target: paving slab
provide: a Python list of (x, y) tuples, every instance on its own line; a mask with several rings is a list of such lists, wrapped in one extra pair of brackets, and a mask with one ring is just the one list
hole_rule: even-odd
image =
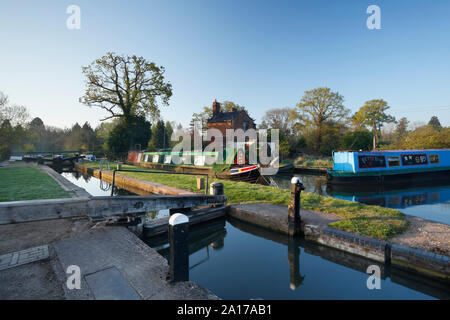
[(69, 237), (75, 234), (88, 230), (96, 224), (91, 222), (86, 218), (72, 218), (70, 219), (61, 219), (27, 222), (23, 223), (0, 225), (0, 255), (17, 251), (24, 250), (31, 247), (46, 245), (58, 240)]
[(111, 267), (86, 276), (84, 276), (96, 300), (140, 300), (141, 298), (134, 289), (124, 277), (116, 267)]
[(45, 246), (40, 246), (27, 249), (3, 255), (0, 256), (0, 270), (4, 270), (10, 268), (16, 267), (25, 264), (47, 259), (49, 258), (49, 252), (48, 245), (43, 245)]
[(172, 284), (168, 281), (169, 267), (165, 259), (136, 236), (124, 227), (100, 227), (81, 234), (77, 234), (70, 238), (60, 240), (52, 244), (63, 270), (67, 270), (68, 266), (75, 265), (79, 267), (84, 281), (81, 282), (81, 290), (85, 290), (88, 285), (89, 275), (110, 268), (116, 268), (133, 289), (137, 292), (141, 299), (217, 299), (217, 297), (209, 291), (192, 282), (185, 282)]

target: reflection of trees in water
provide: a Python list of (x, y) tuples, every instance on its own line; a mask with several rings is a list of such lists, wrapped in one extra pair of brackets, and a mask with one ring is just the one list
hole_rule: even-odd
[(76, 179), (77, 181), (80, 177), (80, 175), (78, 171), (74, 171), (70, 173), (72, 177)]
[(220, 250), (224, 248), (224, 238), (219, 238), (219, 239), (210, 243), (210, 247), (215, 250)]
[(156, 218), (158, 214), (158, 211), (154, 210), (150, 211), (149, 210), (146, 214), (146, 217), (152, 219), (152, 220)]
[(117, 196), (120, 195), (136, 195), (135, 193), (125, 190), (126, 189), (121, 189), (115, 186), (114, 188), (114, 192), (113, 194)]
[(91, 181), (91, 176), (87, 174), (82, 174), (82, 176), (85, 182), (88, 183), (89, 183), (90, 179)]
[(318, 193), (320, 195), (327, 195), (326, 190), (326, 186), (327, 184), (325, 179), (322, 178), (324, 177), (319, 177), (314, 179), (314, 193)]
[[(305, 187), (305, 192), (311, 192), (326, 196), (328, 195), (326, 190), (327, 184), (326, 177), (318, 175), (303, 175), (295, 174), (294, 176), (299, 178), (302, 183)], [(285, 175), (272, 176), (280, 188), (286, 189), (290, 189), (290, 181), (293, 176)]]

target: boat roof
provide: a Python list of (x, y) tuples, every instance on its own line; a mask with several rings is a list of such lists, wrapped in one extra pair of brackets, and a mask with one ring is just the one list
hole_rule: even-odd
[(450, 149), (400, 149), (396, 150), (373, 150), (369, 151), (355, 150), (340, 150), (335, 152), (345, 152), (364, 153), (390, 153), (409, 152), (407, 153), (416, 152), (432, 152), (441, 151), (439, 152), (446, 151), (450, 151)]

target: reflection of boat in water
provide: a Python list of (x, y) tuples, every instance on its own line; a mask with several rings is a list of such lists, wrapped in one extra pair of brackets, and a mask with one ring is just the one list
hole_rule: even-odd
[(328, 170), (327, 177), (329, 183), (334, 184), (382, 185), (404, 183), (410, 183), (418, 181), (434, 181), (442, 180), (448, 181), (450, 176), (450, 149), (442, 149), (438, 150), (391, 150), (364, 152), (360, 151), (341, 151), (333, 153), (333, 159), (334, 165), (333, 170)]
[(437, 203), (450, 202), (450, 185), (443, 186), (415, 188), (395, 189), (375, 191), (367, 191), (361, 190), (357, 192), (348, 189), (342, 189), (332, 186), (327, 189), (328, 194), (332, 197), (364, 203), (370, 205), (375, 205), (392, 208), (404, 208), (412, 206)]

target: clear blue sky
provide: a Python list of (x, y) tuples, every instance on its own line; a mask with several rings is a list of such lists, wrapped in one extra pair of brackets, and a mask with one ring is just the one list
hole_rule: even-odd
[[(62, 127), (87, 121), (96, 126), (104, 113), (78, 103), (78, 98), (85, 92), (81, 67), (110, 51), (122, 54), (136, 54), (166, 67), (166, 79), (172, 83), (174, 93), (169, 106), (162, 110), (163, 119), (188, 124), (192, 113), (217, 100), (230, 100), (247, 107), (258, 123), (266, 110), (277, 107), (294, 107), (306, 90), (321, 86), (327, 86), (345, 96), (345, 105), (354, 112), (367, 100), (381, 98), (389, 102), (392, 114), (398, 118), (406, 115), (409, 120), (427, 122), (432, 115), (437, 115), (443, 125), (450, 125), (450, 0), (418, 1), (347, 0), (343, 1), (232, 1), (206, 0), (174, 1), (64, 1), (60, 0), (36, 1), (2, 0), (0, 6), (0, 90), (9, 95), (11, 101), (28, 106), (32, 116), (40, 116), (46, 124)], [(367, 6), (375, 4), (381, 8), (381, 30), (368, 30), (366, 26)], [(66, 9), (71, 3), (81, 7), (81, 30), (68, 30)]]

